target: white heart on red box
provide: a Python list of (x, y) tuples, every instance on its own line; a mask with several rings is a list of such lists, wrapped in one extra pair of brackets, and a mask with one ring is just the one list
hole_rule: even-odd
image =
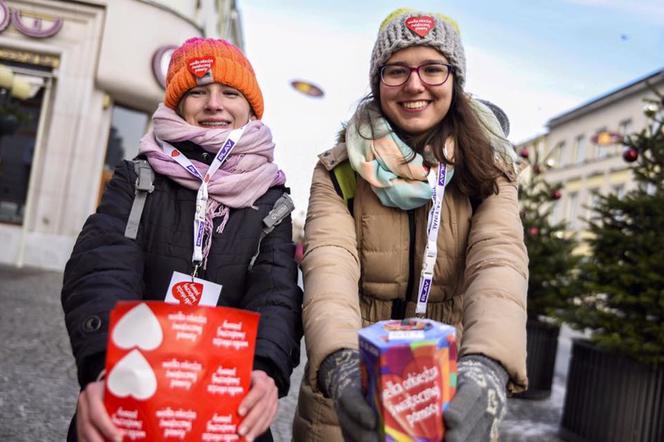
[(136, 347), (149, 351), (157, 348), (163, 342), (163, 331), (159, 322), (154, 314), (146, 304), (141, 303), (126, 313), (118, 322), (114, 329), (112, 336), (113, 343), (118, 347), (122, 349), (130, 349)]
[(148, 362), (139, 350), (132, 350), (114, 366), (109, 375), (108, 380), (108, 388), (111, 393), (118, 397), (122, 398), (130, 396), (138, 400), (147, 400), (155, 394), (157, 387), (157, 382), (155, 374)]

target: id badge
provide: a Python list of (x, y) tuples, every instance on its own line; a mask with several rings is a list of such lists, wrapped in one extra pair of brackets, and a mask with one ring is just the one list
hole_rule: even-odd
[(164, 300), (165, 302), (173, 304), (198, 305), (207, 306), (217, 306), (218, 301), (221, 293), (222, 287), (221, 285), (199, 278), (194, 278), (190, 275), (174, 271)]

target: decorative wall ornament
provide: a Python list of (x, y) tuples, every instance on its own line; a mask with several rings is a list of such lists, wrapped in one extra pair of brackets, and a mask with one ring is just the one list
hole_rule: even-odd
[(4, 31), (8, 26), (10, 22), (11, 18), (11, 13), (9, 8), (4, 1), (0, 1), (0, 32)]
[(166, 89), (166, 76), (171, 57), (177, 46), (173, 45), (166, 45), (158, 48), (154, 53), (152, 59), (152, 70), (155, 78), (162, 88)]
[(59, 17), (48, 17), (30, 13), (26, 13), (16, 8), (11, 8), (6, 4), (5, 0), (0, 0), (0, 32), (3, 32), (11, 22), (20, 33), (33, 38), (46, 38), (54, 36), (61, 30), (64, 20)]

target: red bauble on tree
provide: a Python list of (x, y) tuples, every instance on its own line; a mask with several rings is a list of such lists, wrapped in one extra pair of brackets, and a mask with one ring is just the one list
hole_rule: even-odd
[(555, 190), (551, 192), (551, 196), (550, 194), (552, 200), (559, 200), (561, 197), (561, 193), (559, 190)]
[(526, 159), (529, 157), (529, 153), (528, 149), (524, 147), (519, 151), (519, 155), (523, 158)]
[(540, 231), (538, 227), (534, 226), (533, 226), (528, 229), (528, 231), (529, 235), (533, 237), (538, 236)]
[(622, 156), (625, 162), (631, 163), (637, 160), (639, 155), (637, 149), (633, 147), (628, 147), (628, 148), (624, 150)]

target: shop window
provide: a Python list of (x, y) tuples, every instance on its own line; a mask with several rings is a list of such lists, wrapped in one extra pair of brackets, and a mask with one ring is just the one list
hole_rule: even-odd
[(0, 222), (6, 223), (19, 224), (23, 223), (39, 123), (44, 97), (45, 78), (22, 73), (18, 73), (16, 68), (0, 65)]
[(109, 133), (107, 146), (99, 193), (100, 198), (107, 183), (110, 179), (116, 166), (124, 159), (133, 159), (138, 153), (139, 141), (145, 133), (147, 128), (149, 117), (146, 113), (128, 108), (120, 105), (115, 105), (112, 110), (111, 125)]

